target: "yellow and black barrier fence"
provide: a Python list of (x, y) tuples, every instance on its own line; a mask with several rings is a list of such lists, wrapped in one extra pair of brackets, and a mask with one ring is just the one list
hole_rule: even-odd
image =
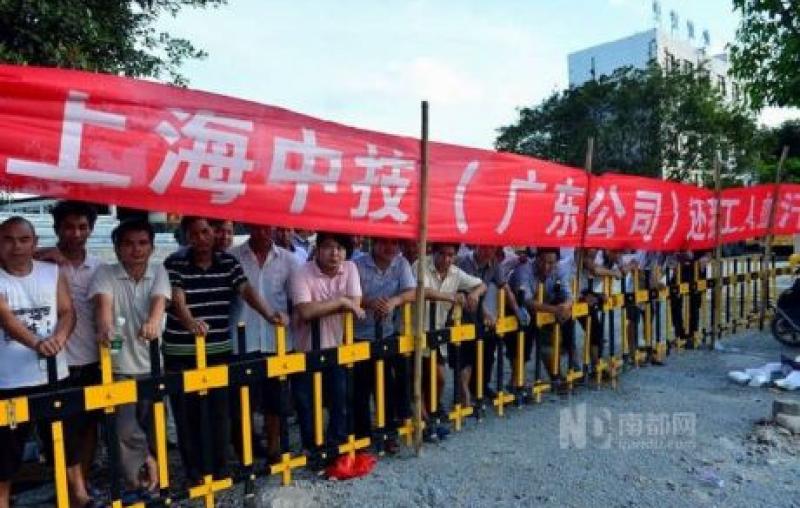
[[(59, 508), (69, 507), (62, 422), (83, 411), (102, 411), (108, 454), (110, 506), (123, 507), (114, 420), (116, 408), (144, 400), (151, 401), (159, 493), (148, 505), (168, 506), (181, 499), (198, 499), (212, 507), (219, 492), (243, 482), (244, 503), (253, 504), (255, 478), (275, 474), (284, 485), (291, 483), (294, 469), (309, 466), (316, 467), (332, 458), (373, 448), (380, 452), (390, 439), (410, 445), (414, 427), (410, 416), (399, 420), (387, 414), (386, 371), (398, 361), (405, 366), (404, 390), (410, 388), (413, 345), (410, 303), (400, 311), (401, 332), (385, 339), (378, 325), (375, 340), (353, 336), (353, 314), (344, 314), (344, 340), (338, 348), (319, 349), (319, 326), (314, 326), (315, 351), (292, 352), (287, 349), (285, 328), (276, 327), (276, 353), (234, 356), (229, 364), (207, 365), (204, 336), (196, 337), (196, 367), (179, 372), (163, 372), (157, 342), (150, 342), (151, 374), (148, 378), (114, 380), (108, 347), (101, 347), (102, 384), (80, 388), (57, 389), (51, 392), (0, 400), (0, 428), (33, 422), (50, 427), (53, 437), (53, 462), (56, 503)], [(567, 391), (588, 383), (616, 385), (626, 362), (634, 367), (663, 362), (669, 352), (710, 344), (723, 335), (758, 326), (764, 280), (770, 298), (774, 298), (776, 276), (792, 274), (790, 267), (779, 268), (755, 255), (724, 259), (718, 300), (712, 297), (715, 280), (706, 278), (698, 263), (666, 271), (666, 284), (660, 284), (661, 274), (640, 277), (634, 272), (630, 288), (623, 281), (616, 292), (612, 278), (602, 280), (602, 291), (592, 303), (576, 296), (569, 319), (558, 319), (550, 313), (535, 313), (529, 327), (520, 327), (516, 316), (508, 314), (505, 291), (498, 291), (497, 316), (492, 326), (463, 322), (461, 309), (456, 307), (446, 328), (435, 328), (436, 302), (430, 302), (430, 321), (425, 343), (428, 377), (425, 398), (428, 426), (451, 425), (458, 432), (470, 416), (479, 421), (492, 411), (501, 418), (509, 405), (522, 406), (529, 402), (540, 402), (544, 394), (556, 387)], [(238, 471), (222, 479), (207, 473), (200, 483), (184, 488), (177, 486), (168, 461), (165, 398), (196, 394), (204, 399), (212, 390), (228, 390), (238, 401), (240, 414)], [(374, 417), (370, 436), (355, 436), (352, 411), (348, 411), (346, 438), (336, 444), (325, 441), (323, 386), (330, 367), (344, 368), (346, 380), (345, 400), (350, 408), (353, 403), (353, 367), (370, 362), (374, 373)], [(281, 392), (281, 456), (270, 463), (256, 463), (253, 452), (251, 387), (269, 378), (278, 380)], [(311, 375), (314, 450), (292, 449), (288, 437), (288, 413), (291, 380), (299, 375)], [(451, 411), (445, 411), (437, 381), (437, 358), (440, 346), (449, 346), (454, 389)], [(471, 342), (474, 346), (474, 398), (466, 397), (462, 375), (463, 351)], [(201, 402), (201, 420), (196, 423), (205, 442), (211, 439), (209, 405)], [(484, 371), (485, 341), (494, 341), (497, 357), (495, 373)], [(563, 334), (573, 335), (578, 326), (583, 329), (583, 347), (578, 351), (570, 336), (565, 342)], [(55, 360), (48, 361), (50, 383), (57, 387)], [(495, 394), (486, 394), (487, 376), (495, 375)], [(592, 345), (592, 326), (600, 326), (602, 341)], [(533, 379), (527, 379), (526, 364), (533, 350)], [(244, 332), (239, 329), (238, 351), (244, 351)], [(512, 370), (508, 380), (505, 375), (505, 356)], [(205, 465), (210, 464), (209, 450), (202, 451)], [(568, 363), (563, 365), (562, 347), (567, 351)], [(540, 287), (536, 299), (545, 298)]]

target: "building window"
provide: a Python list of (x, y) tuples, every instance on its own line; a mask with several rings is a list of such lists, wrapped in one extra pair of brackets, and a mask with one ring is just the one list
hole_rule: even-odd
[(732, 97), (734, 101), (738, 102), (740, 99), (740, 89), (738, 84), (736, 83), (732, 83), (731, 85)]
[(718, 88), (720, 93), (723, 97), (727, 97), (727, 93), (726, 80), (724, 76), (720, 75), (718, 75)]
[(670, 51), (665, 51), (665, 68), (667, 72), (671, 72), (677, 70), (677, 61), (674, 55), (669, 52)]
[(683, 69), (684, 73), (688, 74), (692, 74), (694, 69), (693, 63), (692, 62), (688, 60), (684, 60), (683, 63)]

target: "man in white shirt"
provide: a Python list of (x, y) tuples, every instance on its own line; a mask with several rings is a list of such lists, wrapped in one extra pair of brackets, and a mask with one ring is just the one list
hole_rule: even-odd
[[(249, 237), (247, 241), (230, 250), (230, 254), (237, 258), (248, 280), (253, 287), (275, 311), (281, 312), (288, 324), (290, 282), (291, 273), (300, 264), (291, 252), (276, 245), (273, 240), (273, 226), (248, 225)], [(243, 322), (245, 326), (245, 352), (239, 351), (236, 326), (232, 328), (234, 351), (240, 354), (259, 353), (276, 353), (275, 326), (265, 321), (256, 311), (240, 302), (240, 313), (234, 317), (237, 323)], [(264, 430), (267, 440), (267, 455), (270, 461), (277, 460), (280, 453), (280, 382), (275, 378), (267, 378), (261, 387), (261, 407), (264, 413)], [(240, 417), (240, 412), (234, 408), (233, 415), (235, 420)], [(238, 445), (240, 440), (234, 439), (234, 443)], [(291, 344), (287, 344), (287, 348), (291, 348)], [(287, 341), (292, 337), (287, 335)]]
[[(23, 217), (11, 217), (0, 225), (0, 336), (0, 400), (58, 389), (60, 387), (49, 385), (47, 358), (56, 357), (56, 376), (59, 382), (67, 377), (68, 371), (64, 348), (68, 341), (75, 319), (67, 283), (58, 266), (33, 260), (37, 239), (33, 226)], [(21, 466), (23, 452), (31, 427), (29, 421), (14, 428), (0, 426), (0, 508), (8, 508), (12, 478)], [(73, 486), (73, 500), (80, 506), (95, 506), (85, 489), (81, 490)], [(49, 427), (45, 425), (39, 433), (50, 449)], [(80, 466), (73, 455), (67, 457), (67, 465), (79, 470)]]
[[(89, 294), (95, 304), (98, 342), (109, 346), (116, 335), (123, 339), (118, 350), (112, 350), (112, 369), (116, 379), (139, 379), (150, 375), (151, 369), (149, 342), (158, 340), (162, 332), (165, 306), (171, 295), (169, 278), (163, 265), (149, 262), (153, 250), (154, 230), (148, 222), (143, 220), (132, 220), (121, 223), (111, 234), (119, 263), (101, 266), (96, 272), (90, 286)], [(137, 403), (116, 408), (116, 425), (122, 474), (126, 489), (141, 497), (131, 501), (147, 501), (147, 493), (155, 490), (159, 481), (155, 453), (152, 413), (152, 401), (140, 398)], [(144, 467), (145, 475), (139, 475)]]
[(310, 253), (301, 247), (297, 246), (292, 240), (294, 236), (293, 229), (289, 228), (276, 227), (274, 228), (273, 238), (274, 242), (280, 247), (292, 253), (300, 264), (306, 263), (309, 259)]
[[(100, 259), (90, 254), (85, 247), (93, 230), (97, 216), (96, 209), (90, 204), (78, 201), (59, 201), (51, 211), (55, 233), (58, 239), (56, 247), (37, 251), (36, 256), (39, 260), (57, 263), (68, 283), (75, 312), (76, 323), (66, 347), (66, 357), (70, 373), (67, 383), (71, 387), (79, 388), (99, 384), (101, 380), (93, 308), (88, 293), (89, 284), (96, 270), (102, 263)], [(73, 455), (77, 454), (81, 468), (68, 471), (70, 482), (79, 491), (88, 477), (95, 455), (99, 412), (82, 412), (64, 422), (66, 452), (69, 462), (73, 462)]]
[[(435, 308), (433, 319), (430, 315), (430, 304), (426, 302), (425, 315), (426, 330), (430, 330), (430, 324), (436, 330), (447, 327), (447, 317), (454, 305), (462, 306), (467, 312), (476, 312), (480, 299), (487, 289), (481, 279), (468, 274), (455, 265), (457, 245), (446, 243), (433, 244), (431, 257), (427, 257), (424, 272), (425, 299), (433, 302)], [(444, 359), (446, 348), (440, 348), (437, 357), (437, 393), (443, 393), (445, 376)], [(470, 397), (469, 383), (472, 370), (462, 367), (459, 377), (462, 398), (462, 402), (468, 401)], [(434, 429), (429, 426), (426, 430), (425, 439), (444, 439), (449, 432), (445, 427), (441, 426)], [(412, 267), (412, 272), (417, 274), (417, 260)], [(427, 387), (431, 385), (428, 382), (423, 384)], [(429, 377), (434, 373), (427, 373)]]

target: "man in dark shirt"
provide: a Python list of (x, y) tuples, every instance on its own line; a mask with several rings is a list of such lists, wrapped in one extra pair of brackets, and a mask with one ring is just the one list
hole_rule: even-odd
[[(214, 248), (214, 232), (206, 218), (184, 217), (180, 224), (189, 249), (172, 255), (164, 261), (172, 287), (172, 302), (168, 311), (166, 328), (163, 340), (164, 364), (168, 371), (178, 372), (196, 368), (195, 336), (205, 336), (208, 365), (222, 364), (229, 360), (232, 348), (229, 331), (231, 301), (238, 295), (269, 322), (275, 324), (284, 324), (289, 321), (286, 316), (272, 310), (249, 284), (238, 261), (231, 255)], [(218, 478), (226, 476), (226, 448), (229, 441), (228, 392), (227, 388), (209, 391), (208, 398), (212, 443), (203, 443), (198, 424), (201, 420), (202, 407), (201, 398), (197, 393), (170, 398), (177, 429), (179, 450), (190, 481), (199, 482), (205, 474), (212, 474)], [(203, 447), (210, 447), (212, 464), (203, 464)]]
[[(578, 369), (577, 353), (575, 348), (574, 323), (572, 316), (573, 297), (570, 288), (569, 275), (559, 263), (559, 248), (538, 248), (534, 262), (528, 262), (518, 265), (514, 270), (509, 279), (511, 287), (521, 291), (525, 305), (529, 308), (534, 324), (536, 313), (540, 312), (552, 314), (561, 327), (560, 356), (555, 357), (553, 338), (554, 328), (550, 326), (540, 328), (534, 327), (535, 334), (539, 334), (537, 343), (542, 346), (543, 360), (552, 380), (557, 382), (562, 379), (560, 367), (557, 374), (553, 369), (554, 363), (561, 364), (561, 357), (565, 352), (568, 356), (569, 368)], [(537, 295), (540, 285), (542, 290), (542, 301), (538, 302)], [(529, 351), (524, 351), (525, 358), (528, 359)]]
[[(487, 292), (488, 298), (495, 301), (484, 300), (482, 311), (479, 316), (466, 316), (477, 324), (479, 332), (483, 334), (484, 343), (483, 374), (484, 393), (489, 398), (494, 398), (495, 392), (489, 387), (493, 371), (498, 337), (495, 332), (498, 315), (498, 302), (497, 291), (504, 291), (507, 308), (518, 317), (524, 327), (530, 322), (530, 317), (525, 308), (517, 305), (516, 299), (508, 284), (508, 275), (501, 265), (499, 261), (503, 248), (479, 245), (473, 251), (457, 259), (456, 265), (469, 275), (480, 278), (490, 291)], [(466, 366), (474, 372), (475, 352), (475, 342), (468, 342), (462, 345), (461, 356)], [(472, 390), (476, 390), (476, 378), (474, 375), (471, 382)], [(478, 322), (477, 317), (482, 317), (482, 322)]]
[[(667, 262), (671, 270), (668, 282), (673, 285), (679, 283), (696, 283), (699, 279), (706, 279), (706, 270), (711, 257), (710, 251), (698, 251), (684, 250), (675, 253)], [(688, 328), (684, 318), (684, 296), (672, 294), (670, 296), (671, 315), (675, 338), (685, 340), (687, 348), (694, 348), (692, 338), (699, 329), (700, 311), (702, 300), (702, 292), (695, 291), (688, 294), (689, 303), (688, 314), (689, 319)], [(698, 265), (697, 274), (695, 272), (695, 261)]]

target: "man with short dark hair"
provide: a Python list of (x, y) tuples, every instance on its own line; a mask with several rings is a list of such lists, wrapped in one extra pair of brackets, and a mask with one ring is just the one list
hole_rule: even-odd
[[(91, 280), (102, 261), (87, 250), (86, 245), (95, 225), (97, 214), (95, 207), (88, 203), (68, 200), (58, 202), (51, 210), (54, 230), (58, 238), (56, 247), (36, 251), (37, 260), (56, 262), (68, 283), (75, 312), (76, 322), (69, 340), (66, 345), (66, 357), (70, 373), (67, 385), (78, 388), (99, 384), (101, 380), (93, 309), (88, 293)], [(99, 412), (80, 412), (64, 422), (66, 453), (71, 456), (76, 455), (80, 465), (67, 471), (72, 486), (80, 492), (84, 490), (95, 455)]]
[(294, 236), (294, 230), (290, 228), (276, 227), (274, 229), (273, 238), (277, 246), (278, 246), (292, 253), (300, 264), (306, 263), (309, 259), (309, 252), (295, 244), (292, 240)]
[(229, 220), (215, 219), (211, 219), (209, 222), (214, 232), (214, 242), (217, 249), (224, 251), (230, 250), (233, 244), (235, 232), (235, 226), (233, 221)]
[[(407, 260), (399, 254), (399, 240), (379, 237), (373, 239), (371, 252), (353, 260), (358, 270), (363, 295), (362, 306), (366, 312), (366, 317), (356, 323), (355, 332), (357, 340), (382, 340), (396, 335), (394, 314), (400, 311), (405, 303), (413, 301), (416, 283)], [(394, 426), (401, 425), (404, 420), (411, 417), (410, 400), (408, 389), (408, 373), (403, 358), (397, 356), (386, 363), (385, 374), (386, 414)], [(371, 425), (370, 402), (375, 387), (374, 374), (375, 365), (371, 362), (361, 362), (355, 365), (356, 373), (354, 408), (355, 432), (358, 437), (371, 437)], [(395, 440), (386, 440), (385, 449), (391, 453), (397, 449)]]
[[(568, 275), (559, 270), (559, 248), (537, 248), (535, 261), (521, 264), (512, 272), (510, 282), (512, 289), (522, 292), (525, 303), (531, 312), (534, 323), (536, 312), (552, 313), (561, 326), (561, 336), (560, 351), (567, 354), (570, 368), (578, 368), (575, 348), (574, 325), (572, 318), (572, 295)], [(545, 366), (552, 377), (556, 376), (551, 368), (554, 352), (550, 341), (552, 329), (548, 327), (547, 329), (536, 329), (535, 333), (540, 334), (539, 344), (541, 344)], [(540, 285), (543, 291), (541, 303), (537, 298)], [(529, 347), (526, 343), (525, 359), (529, 357)], [(554, 361), (561, 362), (560, 357)], [(509, 348), (509, 354), (513, 348)]]
[[(317, 236), (317, 242), (314, 258), (295, 270), (291, 279), (291, 296), (299, 323), (295, 343), (296, 349), (303, 352), (336, 347), (342, 344), (344, 336), (343, 313), (352, 311), (358, 320), (366, 316), (361, 306), (362, 293), (358, 271), (353, 262), (346, 260), (352, 250), (351, 238), (346, 235), (321, 232)], [(323, 384), (329, 412), (328, 425), (326, 436), (329, 445), (340, 445), (347, 436), (346, 421), (347, 417), (346, 380), (344, 368), (333, 364), (323, 371)], [(312, 373), (302, 373), (292, 378), (303, 448), (308, 451), (314, 449), (312, 397)], [(319, 326), (319, 344), (315, 343), (313, 328)]]
[(295, 229), (292, 238), (294, 245), (302, 249), (310, 255), (314, 249), (317, 241), (316, 235), (313, 230), (305, 229)]
[[(285, 314), (284, 320), (288, 323), (290, 280), (291, 273), (299, 264), (293, 254), (275, 244), (273, 240), (273, 226), (250, 224), (246, 226), (250, 234), (248, 240), (228, 251), (240, 262), (245, 275), (253, 287), (273, 309)], [(245, 351), (238, 351), (237, 331), (235, 327), (231, 330), (234, 348), (238, 354), (242, 355), (267, 353), (274, 354), (277, 350), (275, 327), (264, 321), (255, 309), (244, 305), (240, 300), (236, 306), (239, 312), (234, 315), (232, 324), (244, 323), (245, 336)], [(266, 378), (256, 392), (261, 394), (261, 404), (253, 404), (253, 408), (260, 406), (264, 414), (264, 428), (267, 439), (267, 456), (271, 463), (278, 459), (280, 454), (280, 381), (276, 378)], [(241, 415), (235, 398), (233, 409), (234, 429), (241, 425)], [(291, 348), (291, 334), (287, 334), (287, 348)], [(238, 447), (241, 440), (234, 437), (234, 444)]]
[[(689, 305), (688, 311), (689, 323), (685, 322), (683, 309), (684, 295), (670, 294), (669, 302), (675, 339), (686, 340), (686, 347), (692, 349), (694, 345), (692, 338), (699, 329), (700, 317), (700, 311), (702, 300), (702, 293), (698, 291), (688, 293)], [(671, 270), (670, 285), (676, 285), (679, 279), (682, 283), (695, 283), (699, 280), (706, 278), (707, 267), (712, 258), (709, 250), (703, 251), (682, 250), (675, 253), (667, 259), (667, 265)], [(697, 277), (695, 277), (695, 261), (698, 265)]]
[[(31, 395), (60, 388), (49, 384), (48, 373), (48, 359), (55, 357), (57, 381), (63, 380), (69, 375), (64, 347), (68, 342), (75, 320), (68, 285), (57, 265), (33, 260), (37, 239), (33, 226), (25, 218), (14, 216), (0, 224), (0, 349), (0, 400)], [(8, 508), (12, 478), (21, 466), (24, 447), (31, 429), (30, 421), (12, 427), (0, 427), (0, 508)], [(82, 483), (71, 483), (73, 500), (80, 506), (96, 506)], [(80, 463), (76, 454), (66, 456), (67, 467), (80, 473)], [(46, 446), (52, 448), (49, 426), (43, 426), (40, 432)]]
[[(429, 304), (426, 303), (424, 319), (426, 330), (430, 330), (431, 321), (435, 330), (446, 328), (449, 315), (456, 304), (468, 312), (476, 312), (480, 298), (486, 292), (486, 286), (481, 279), (468, 274), (456, 266), (455, 262), (458, 246), (450, 243), (435, 243), (432, 248), (432, 256), (426, 258), (426, 265), (423, 271), (423, 280), (417, 282), (425, 285), (425, 299), (435, 302), (433, 320), (430, 315)], [(437, 358), (437, 372), (422, 372), (428, 376), (437, 376), (437, 393), (443, 393), (445, 374), (444, 359), (447, 355), (445, 348), (440, 348)], [(472, 370), (462, 367), (459, 378), (462, 401), (456, 401), (466, 405), (471, 405), (469, 383)], [(426, 440), (444, 439), (449, 431), (444, 425), (434, 429), (430, 426), (425, 429)], [(417, 261), (412, 268), (412, 272), (417, 273)], [(426, 388), (430, 384), (425, 382)]]
[[(284, 324), (283, 316), (269, 307), (249, 283), (238, 261), (231, 255), (215, 248), (214, 233), (207, 219), (196, 217), (183, 217), (181, 225), (189, 246), (185, 252), (176, 252), (164, 261), (172, 287), (172, 301), (168, 311), (163, 346), (165, 368), (170, 371), (179, 372), (196, 368), (195, 336), (202, 335), (206, 340), (207, 365), (227, 364), (231, 354), (230, 327), (231, 302), (239, 295), (263, 317), (273, 324)], [(211, 390), (207, 396), (210, 407), (212, 444), (210, 443), (212, 463), (209, 469), (202, 459), (202, 447), (209, 447), (209, 443), (203, 443), (197, 425), (202, 413), (201, 397), (196, 394), (184, 394), (170, 399), (177, 430), (179, 447), (188, 478), (197, 484), (205, 474), (212, 474), (218, 478), (227, 476), (227, 446), (230, 439), (228, 389)]]
[[(116, 350), (112, 349), (112, 370), (116, 379), (140, 379), (150, 375), (151, 365), (149, 342), (158, 340), (161, 334), (166, 302), (171, 296), (168, 274), (162, 265), (149, 262), (153, 250), (154, 231), (148, 221), (131, 220), (121, 223), (111, 234), (118, 263), (101, 266), (96, 272), (88, 292), (95, 302), (98, 341), (109, 348), (114, 337), (122, 337), (122, 342)], [(158, 475), (155, 453), (151, 400), (140, 397), (137, 403), (116, 407), (116, 426), (120, 452), (120, 462), (124, 484), (129, 491), (127, 504), (146, 500), (157, 487)]]
[[(483, 382), (484, 386), (484, 391), (490, 398), (494, 398), (494, 391), (489, 387), (493, 371), (498, 337), (495, 332), (496, 323), (499, 316), (497, 305), (497, 292), (504, 291), (506, 306), (517, 316), (523, 327), (528, 325), (530, 317), (524, 307), (518, 306), (515, 296), (508, 286), (508, 272), (501, 267), (502, 247), (480, 245), (465, 255), (458, 258), (456, 262), (457, 266), (468, 274), (481, 279), (488, 289), (492, 289), (491, 296), (495, 301), (487, 301), (485, 296), (483, 308), (480, 313), (484, 322), (478, 322), (477, 315), (468, 316), (476, 322), (478, 330), (484, 330)], [(476, 359), (475, 342), (470, 342), (462, 345), (461, 355), (465, 365), (473, 371)], [(474, 380), (471, 384), (473, 388), (477, 387)]]

